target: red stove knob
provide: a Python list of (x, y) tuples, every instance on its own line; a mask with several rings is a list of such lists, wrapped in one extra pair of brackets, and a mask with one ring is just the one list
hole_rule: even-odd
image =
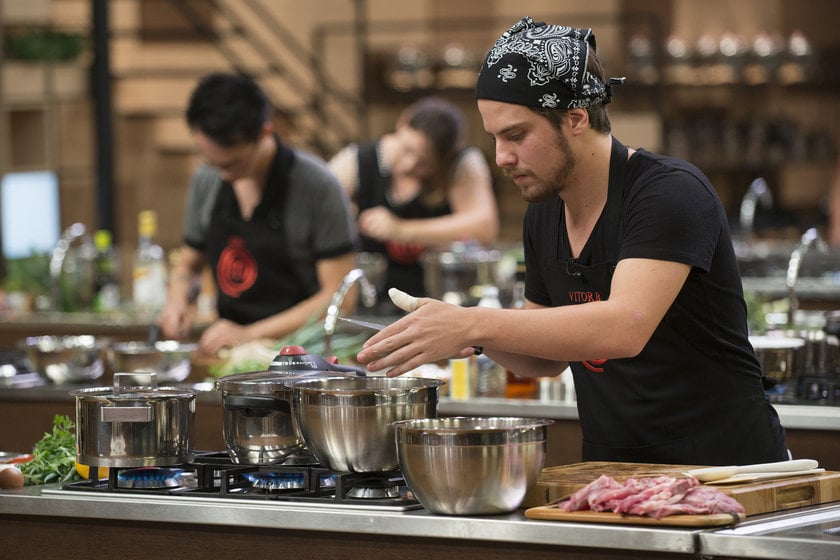
[(286, 356), (292, 356), (305, 355), (308, 353), (303, 346), (285, 346), (280, 350), (279, 355)]

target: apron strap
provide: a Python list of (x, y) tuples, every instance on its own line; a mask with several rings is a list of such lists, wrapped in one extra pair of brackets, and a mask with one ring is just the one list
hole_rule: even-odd
[(613, 137), (611, 150), (608, 191), (608, 198), (604, 214), (606, 233), (605, 239), (608, 244), (610, 259), (615, 262), (618, 257), (619, 235), (623, 227), (622, 216), (622, 204), (628, 156), (627, 147)]

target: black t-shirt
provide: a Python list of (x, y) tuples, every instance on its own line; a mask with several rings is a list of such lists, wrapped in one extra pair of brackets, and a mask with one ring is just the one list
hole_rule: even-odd
[[(622, 186), (613, 187), (606, 207), (613, 208), (618, 224), (605, 219), (606, 208), (573, 266), (599, 268), (626, 258), (646, 258), (684, 263), (693, 267), (685, 284), (643, 351), (637, 357), (572, 363), (584, 440), (584, 459), (701, 464), (766, 462), (787, 459), (783, 433), (778, 417), (763, 392), (760, 367), (748, 339), (746, 305), (725, 212), (713, 186), (697, 168), (685, 162), (639, 150), (628, 160)], [(526, 298), (543, 306), (571, 305), (609, 296), (609, 274), (599, 285), (596, 279), (581, 290), (567, 289), (565, 277), (572, 256), (566, 238), (562, 199), (557, 198), (528, 206), (523, 233), (527, 269)]]

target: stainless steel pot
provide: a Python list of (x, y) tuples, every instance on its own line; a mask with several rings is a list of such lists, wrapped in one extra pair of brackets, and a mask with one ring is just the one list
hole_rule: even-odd
[(76, 437), (77, 459), (81, 464), (112, 467), (164, 466), (188, 462), (194, 459), (193, 442), (196, 391), (172, 387), (158, 387), (155, 373), (146, 374), (150, 380), (150, 386), (124, 386), (124, 382), (137, 374), (115, 373), (113, 387), (79, 389), (69, 392), (76, 398)]
[(475, 305), (479, 298), (475, 293), (475, 288), (484, 285), (496, 285), (497, 265), (501, 258), (501, 251), (494, 249), (487, 249), (459, 242), (452, 244), (448, 250), (440, 251), (429, 251), (424, 254), (423, 260), (425, 288), (430, 297), (464, 305)]
[(804, 349), (805, 342), (802, 338), (782, 336), (750, 336), (750, 340), (762, 369), (762, 374), (773, 385), (767, 389), (768, 396), (773, 400), (779, 402), (795, 398), (795, 385), (793, 381), (800, 372), (796, 372), (796, 365), (802, 363), (801, 355)]
[(223, 407), (223, 431), (226, 448), (231, 459), (234, 463), (255, 464), (314, 462), (314, 458), (307, 448), (291, 409), (293, 383), (305, 379), (320, 379), (364, 375), (363, 369), (331, 363), (320, 357), (309, 355), (303, 347), (289, 346), (282, 349), (267, 370), (236, 374), (224, 377), (216, 381), (215, 388), (222, 393)]

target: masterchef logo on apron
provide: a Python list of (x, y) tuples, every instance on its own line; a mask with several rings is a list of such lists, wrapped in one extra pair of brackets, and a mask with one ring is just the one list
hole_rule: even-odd
[(405, 265), (413, 265), (418, 263), (420, 258), (425, 250), (424, 246), (414, 243), (397, 242), (388, 240), (385, 244), (387, 252), (394, 262)]
[(242, 237), (231, 237), (220, 255), (217, 265), (217, 277), (219, 288), (224, 294), (233, 297), (238, 297), (254, 285), (258, 275), (258, 269), (256, 261), (247, 249)]

